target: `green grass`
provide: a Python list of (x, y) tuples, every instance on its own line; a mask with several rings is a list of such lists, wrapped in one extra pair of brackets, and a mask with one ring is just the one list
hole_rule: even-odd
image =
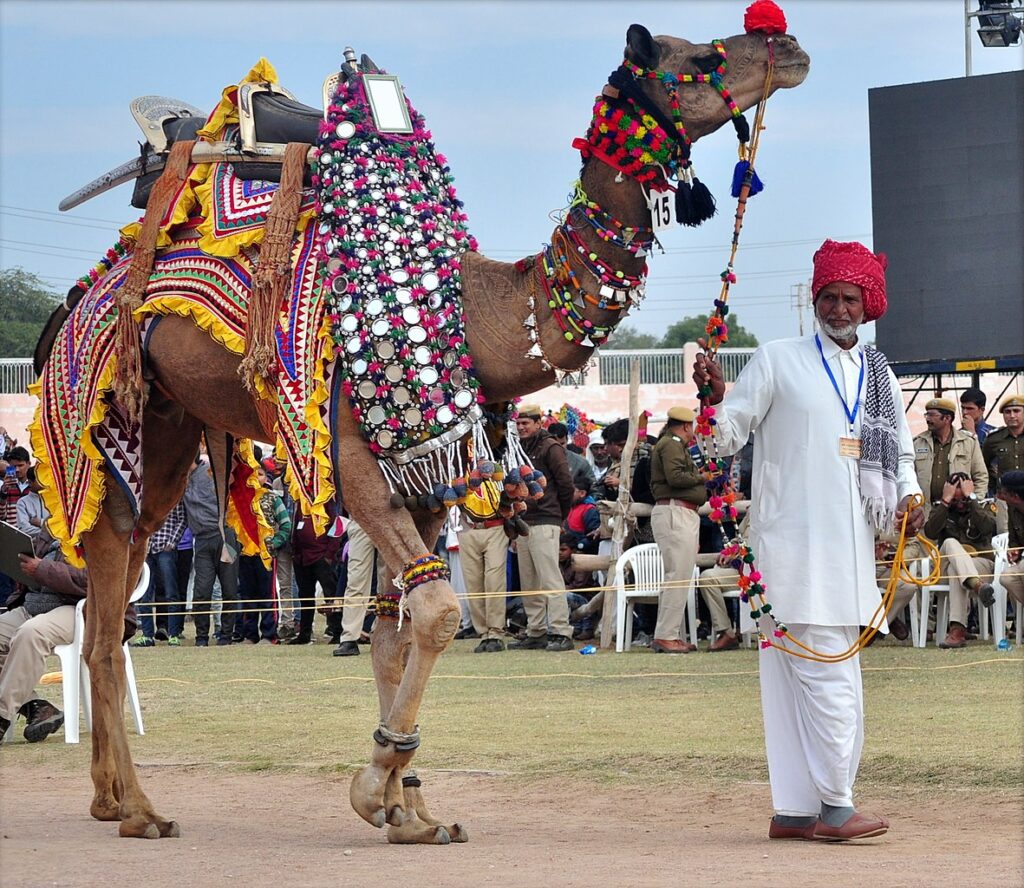
[[(423, 742), (415, 762), (422, 768), (497, 772), (523, 779), (558, 776), (608, 782), (736, 782), (766, 779), (755, 651), (661, 657), (640, 651), (620, 655), (602, 651), (597, 656), (519, 652), (485, 656), (472, 654), (473, 641), (456, 642), (440, 661), (420, 712)], [(377, 721), (377, 701), (368, 648), (357, 658), (332, 658), (330, 645), (157, 648), (133, 651), (144, 712), (146, 736), (129, 735), (137, 763), (219, 765), (246, 771), (308, 769), (342, 773), (365, 763)], [(863, 653), (867, 727), (860, 784), (880, 786), (913, 785), (923, 788), (1019, 788), (1019, 764), (1024, 754), (1024, 661), (1021, 652), (999, 653), (980, 641), (963, 651), (917, 650), (883, 642)], [(43, 744), (4, 752), (57, 767), (87, 767), (89, 735), (76, 750), (63, 744), (60, 732)], [(46, 694), (57, 702), (60, 691), (54, 686)]]

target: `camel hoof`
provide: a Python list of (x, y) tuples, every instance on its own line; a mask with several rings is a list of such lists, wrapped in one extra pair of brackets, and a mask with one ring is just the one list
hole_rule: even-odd
[(136, 821), (128, 820), (122, 820), (119, 830), (120, 837), (135, 838), (156, 839), (160, 838), (160, 831), (154, 823), (147, 821), (143, 826)]
[(175, 821), (171, 820), (172, 821), (165, 821), (160, 830), (161, 837), (179, 838), (181, 835), (180, 825)]
[(383, 805), (384, 789), (387, 773), (384, 774), (384, 779), (380, 779), (380, 769), (372, 765), (367, 765), (354, 776), (350, 785), (350, 802), (354, 810), (366, 821), (376, 828), (382, 828), (388, 821), (388, 814)]
[(401, 826), (405, 821), (405, 810), (400, 806), (396, 805), (391, 808), (386, 821), (389, 825), (396, 826)]
[(102, 821), (116, 821), (120, 820), (119, 806), (116, 802), (112, 805), (97, 801), (93, 801), (90, 807), (90, 815), (95, 819)]
[(439, 825), (433, 826), (424, 823), (413, 817), (399, 825), (393, 825), (388, 831), (388, 842), (392, 844), (423, 844), (446, 845), (450, 844), (452, 840), (448, 830), (443, 826)]
[(465, 843), (469, 841), (468, 832), (461, 824), (456, 823), (446, 829), (447, 830), (453, 843)]

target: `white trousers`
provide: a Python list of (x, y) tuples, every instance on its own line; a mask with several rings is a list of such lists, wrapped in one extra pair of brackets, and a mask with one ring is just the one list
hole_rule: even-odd
[[(773, 804), (776, 815), (811, 816), (819, 814), (821, 801), (833, 806), (852, 806), (854, 785), (863, 745), (863, 695), (859, 655), (839, 663), (818, 663), (794, 657), (769, 647), (760, 651), (760, 678), (765, 740)], [(796, 639), (822, 653), (839, 653), (848, 649), (859, 634), (859, 627), (798, 624), (787, 627)]]

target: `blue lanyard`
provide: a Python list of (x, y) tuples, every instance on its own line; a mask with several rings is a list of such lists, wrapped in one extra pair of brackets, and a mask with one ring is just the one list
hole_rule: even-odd
[(860, 395), (863, 385), (865, 373), (865, 362), (862, 356), (856, 395), (852, 411), (847, 404), (834, 375), (824, 356), (819, 336), (815, 333), (815, 342), (825, 370), (842, 404), (852, 432), (854, 427), (857, 414), (859, 410)]

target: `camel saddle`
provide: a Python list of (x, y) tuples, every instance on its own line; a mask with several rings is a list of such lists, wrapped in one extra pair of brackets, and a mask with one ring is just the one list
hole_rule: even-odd
[[(247, 83), (239, 86), (238, 110), (240, 119), (238, 141), (242, 151), (279, 145), (283, 148), (289, 142), (315, 143), (324, 114), (321, 110), (301, 103), (288, 91), (276, 85)], [(195, 139), (197, 131), (205, 125), (206, 117), (185, 103), (148, 96), (133, 100), (131, 109), (149, 141), (143, 147), (143, 157), (166, 156), (175, 142)], [(280, 181), (281, 164), (255, 161), (235, 164), (235, 175), (242, 180)], [(142, 174), (135, 181), (131, 204), (134, 208), (145, 209), (152, 188), (162, 172), (162, 163), (157, 163), (157, 168)], [(304, 186), (310, 186), (310, 170), (304, 175)]]

